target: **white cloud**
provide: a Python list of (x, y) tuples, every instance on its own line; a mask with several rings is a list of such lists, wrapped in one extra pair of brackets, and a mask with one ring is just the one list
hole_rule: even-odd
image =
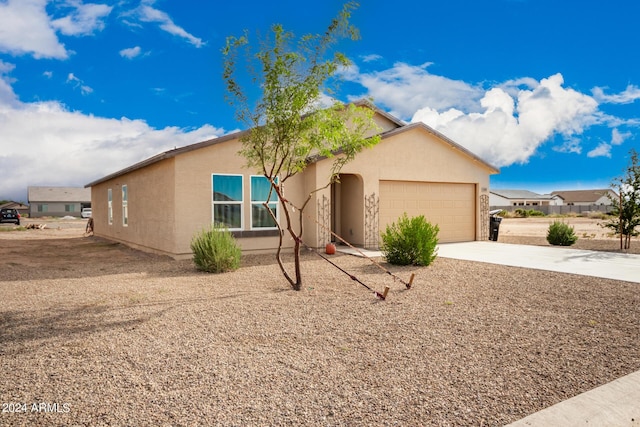
[[(170, 127), (155, 129), (142, 120), (138, 120), (97, 117), (70, 110), (57, 101), (25, 103), (19, 101), (12, 88), (7, 74), (13, 66), (0, 61), (0, 124), (0, 170), (12, 170), (0, 182), (0, 198), (25, 200), (27, 185), (59, 185), (82, 186), (89, 182), (168, 149), (186, 145), (222, 135), (224, 130), (208, 125), (192, 130)], [(77, 77), (70, 73), (70, 82), (75, 82)]]
[[(390, 109), (391, 114), (397, 115), (403, 118), (411, 117), (417, 110), (427, 107), (440, 111), (455, 107), (460, 109), (473, 111), (479, 108), (477, 104), (484, 94), (482, 89), (468, 84), (462, 81), (454, 80), (428, 73), (427, 68), (432, 64), (428, 63), (417, 66), (399, 62), (389, 69), (370, 73), (360, 73), (354, 65), (343, 78), (359, 83), (369, 91), (366, 95), (372, 97), (376, 103), (382, 104)], [(352, 98), (361, 98), (364, 96), (360, 95)]]
[(161, 29), (173, 35), (177, 36), (186, 40), (190, 43), (199, 48), (205, 45), (201, 38), (196, 37), (189, 33), (181, 27), (175, 24), (172, 19), (167, 13), (153, 7), (152, 6), (155, 2), (155, 0), (144, 0), (137, 11), (138, 18), (143, 22), (150, 22), (159, 23)]
[(20, 105), (18, 98), (14, 92), (11, 85), (15, 80), (8, 76), (13, 70), (16, 67), (12, 64), (7, 63), (0, 60), (0, 105), (5, 105), (13, 107)]
[(87, 95), (93, 92), (93, 89), (87, 85), (84, 84), (84, 81), (75, 76), (73, 73), (69, 73), (66, 82), (71, 85), (75, 88), (80, 90), (83, 95)]
[(628, 85), (626, 89), (622, 92), (618, 94), (608, 95), (605, 94), (603, 88), (597, 87), (592, 90), (594, 97), (598, 102), (603, 103), (622, 104), (626, 104), (633, 103), (635, 100), (640, 99), (640, 88), (636, 86), (632, 85)]
[(130, 48), (122, 49), (119, 53), (122, 57), (130, 59), (132, 59), (140, 55), (141, 53), (141, 48), (138, 46), (134, 46), (136, 47)]
[(362, 61), (366, 63), (370, 62), (374, 62), (382, 59), (383, 58), (381, 55), (375, 54), (371, 54), (369, 55), (365, 55), (361, 56)]
[(105, 28), (104, 19), (109, 15), (113, 8), (110, 6), (102, 4), (83, 4), (77, 0), (68, 0), (67, 5), (73, 8), (71, 14), (52, 21), (51, 26), (63, 34), (72, 36), (83, 35), (90, 35)]
[(581, 153), (581, 140), (575, 137), (591, 126), (608, 120), (598, 109), (598, 102), (592, 97), (565, 86), (562, 74), (556, 74), (538, 81), (528, 77), (508, 81), (487, 89), (461, 81), (431, 74), (427, 70), (429, 63), (418, 67), (398, 62), (392, 68), (372, 73), (362, 73), (354, 66), (344, 74), (346, 79), (362, 84), (377, 103), (388, 107), (403, 120), (410, 116), (412, 122), (423, 122), (464, 146), (490, 163), (499, 167), (526, 162), (540, 146), (556, 135), (561, 135), (565, 142), (554, 150), (575, 153)]
[[(92, 34), (97, 30), (104, 29), (104, 19), (112, 10), (111, 6), (99, 4), (85, 4), (77, 0), (68, 0), (64, 3), (47, 0), (10, 0), (0, 3), (0, 51), (15, 55), (31, 54), (38, 59), (43, 58), (66, 59), (70, 54), (58, 38), (57, 33), (75, 36)], [(66, 15), (54, 19), (48, 14), (46, 8), (50, 4), (57, 8), (55, 12), (68, 11)]]
[(64, 46), (58, 39), (54, 29), (51, 24), (51, 20), (46, 11), (47, 0), (9, 0), (5, 2), (0, 2), (0, 52), (5, 52), (15, 55), (31, 54), (36, 58), (50, 58), (63, 59), (67, 58), (68, 54)]
[(568, 153), (581, 154), (582, 152), (581, 140), (578, 138), (569, 138), (564, 141), (562, 145), (553, 147), (552, 149), (557, 152)]
[(620, 145), (628, 138), (634, 135), (630, 132), (621, 133), (619, 130), (614, 128), (612, 131), (612, 135), (611, 144), (614, 145)]
[(591, 158), (598, 157), (611, 157), (611, 150), (612, 146), (606, 142), (602, 142), (595, 148), (587, 153), (587, 157)]

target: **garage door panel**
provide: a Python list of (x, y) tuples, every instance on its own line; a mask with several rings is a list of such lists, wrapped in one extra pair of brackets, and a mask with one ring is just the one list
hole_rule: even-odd
[(386, 230), (386, 226), (396, 221), (406, 212), (409, 217), (424, 215), (427, 220), (433, 224), (437, 224), (440, 228), (439, 237), (440, 242), (475, 241), (475, 184), (436, 183), (426, 182), (380, 181), (380, 231)]

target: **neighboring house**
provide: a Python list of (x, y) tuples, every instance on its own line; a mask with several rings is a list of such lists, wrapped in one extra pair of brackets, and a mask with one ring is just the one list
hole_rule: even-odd
[(31, 218), (47, 216), (59, 216), (57, 217), (69, 216), (80, 217), (82, 208), (91, 207), (91, 190), (87, 188), (77, 187), (50, 187), (28, 186), (29, 215)]
[[(380, 143), (359, 153), (354, 160), (343, 167), (339, 182), (318, 191), (329, 180), (332, 159), (314, 159), (303, 172), (286, 182), (286, 198), (299, 206), (311, 195), (302, 219), (304, 243), (312, 247), (323, 247), (331, 238), (330, 229), (354, 245), (371, 248), (378, 247), (380, 232), (406, 212), (410, 216), (424, 215), (427, 220), (439, 226), (439, 241), (443, 243), (488, 239), (489, 176), (499, 171), (466, 149), (422, 123), (407, 124), (370, 104), (360, 103), (375, 111), (374, 119), (382, 129)], [(240, 154), (242, 131), (225, 136), (167, 151), (90, 183), (95, 235), (123, 243), (133, 247), (178, 258), (191, 257), (190, 243), (195, 233), (215, 222), (226, 221), (244, 252), (274, 251), (278, 244), (278, 233), (262, 204), (268, 192), (268, 183), (264, 177), (245, 167), (246, 161)], [(276, 215), (284, 222), (277, 200), (272, 200)], [(284, 246), (293, 247), (293, 241), (285, 233)]]
[(18, 202), (14, 202), (12, 201), (2, 204), (0, 204), (0, 209), (8, 208), (11, 209), (16, 209), (21, 216), (25, 216), (28, 215), (29, 211), (29, 206)]
[(618, 198), (618, 194), (611, 189), (597, 189), (593, 190), (584, 190), (562, 191), (555, 191), (550, 194), (562, 197), (565, 205), (585, 206), (592, 205), (612, 205), (611, 198), (616, 199)]
[(563, 204), (563, 198), (559, 195), (539, 194), (525, 190), (496, 190), (492, 189), (490, 192), (490, 206), (494, 207), (507, 206), (557, 206)]

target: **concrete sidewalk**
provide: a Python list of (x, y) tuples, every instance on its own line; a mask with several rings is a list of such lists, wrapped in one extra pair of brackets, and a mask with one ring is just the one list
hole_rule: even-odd
[(508, 425), (508, 427), (543, 426), (555, 426), (562, 427), (577, 426), (620, 427), (640, 427), (640, 371), (628, 375), (612, 382), (569, 399), (535, 413)]
[(551, 247), (507, 244), (495, 242), (475, 241), (476, 242), (452, 243), (438, 245), (438, 256), (442, 257), (520, 267), (607, 278), (617, 280), (640, 283), (640, 255), (608, 252), (580, 250), (558, 247)]

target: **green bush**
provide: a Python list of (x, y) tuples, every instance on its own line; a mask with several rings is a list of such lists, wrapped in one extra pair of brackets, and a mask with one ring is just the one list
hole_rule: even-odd
[(526, 218), (531, 216), (535, 217), (536, 216), (544, 216), (546, 215), (542, 212), (534, 209), (528, 209), (530, 210), (519, 208), (515, 210), (516, 217), (517, 216)]
[(554, 221), (549, 227), (547, 234), (547, 240), (551, 245), (570, 246), (576, 242), (578, 238), (574, 232), (574, 227), (569, 226), (568, 224), (560, 221)]
[(191, 249), (193, 252), (193, 260), (197, 268), (200, 270), (212, 273), (219, 273), (236, 270), (240, 266), (241, 250), (232, 234), (225, 228), (212, 226), (211, 228), (202, 230), (194, 236), (191, 242)]
[(437, 236), (439, 231), (439, 226), (430, 224), (423, 215), (416, 217), (408, 218), (406, 212), (397, 222), (387, 226), (385, 232), (381, 234), (382, 242), (381, 250), (389, 263), (396, 265), (415, 265), (428, 266), (436, 257), (436, 246), (438, 242)]

